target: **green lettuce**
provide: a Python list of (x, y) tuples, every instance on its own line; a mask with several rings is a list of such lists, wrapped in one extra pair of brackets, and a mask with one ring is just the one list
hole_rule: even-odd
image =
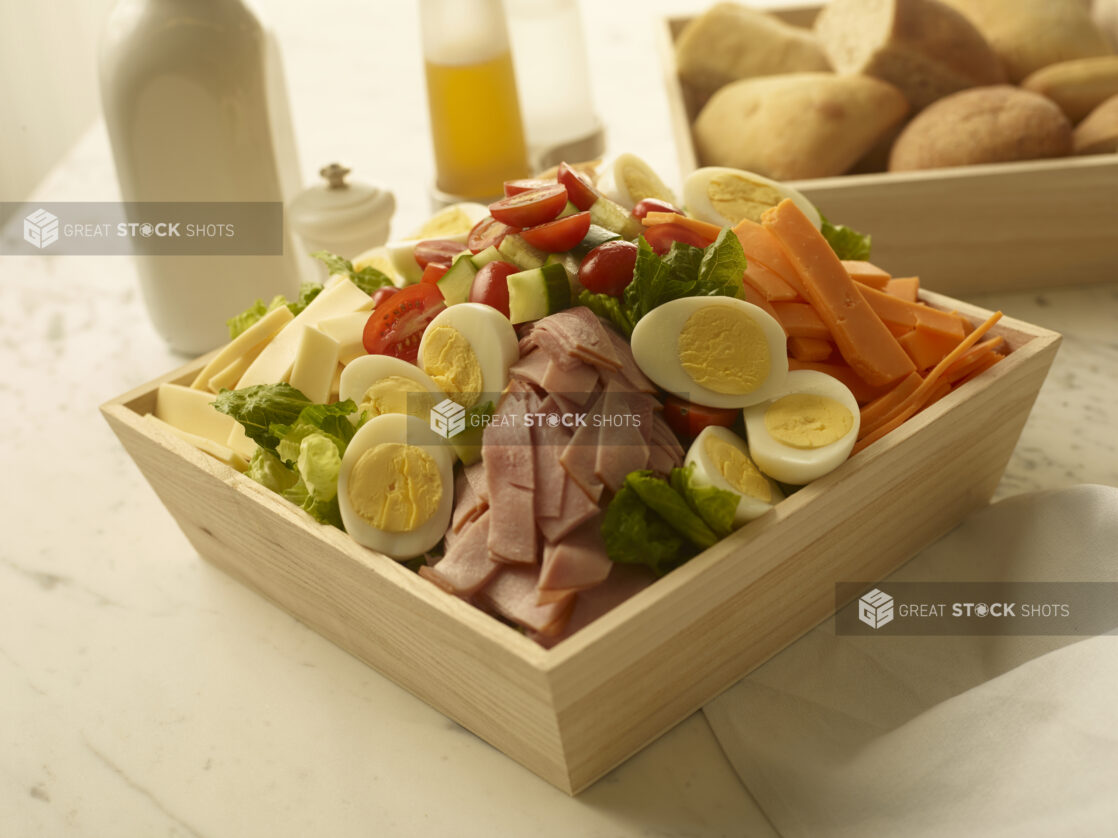
[(685, 499), (692, 510), (697, 513), (712, 531), (721, 539), (732, 532), (734, 519), (739, 502), (739, 496), (732, 492), (712, 486), (697, 486), (693, 479), (694, 463), (682, 468), (673, 468), (669, 478), (672, 488)]
[(582, 290), (577, 299), (577, 303), (590, 309), (598, 316), (608, 320), (617, 328), (620, 333), (627, 337), (631, 336), (634, 326), (630, 319), (622, 302), (619, 298), (610, 295)]
[(626, 478), (625, 485), (633, 490), (647, 507), (658, 515), (680, 535), (696, 547), (704, 549), (713, 545), (720, 539), (700, 516), (694, 512), (683, 495), (676, 491), (668, 481), (656, 476), (649, 470), (631, 472)]
[(298, 481), (298, 475), (284, 464), (275, 454), (258, 446), (249, 464), (246, 475), (257, 482), (274, 492), (281, 493), (295, 485)]
[(821, 230), (822, 234), (838, 257), (843, 260), (853, 260), (864, 261), (870, 259), (871, 247), (871, 236), (867, 234), (862, 234), (848, 227), (841, 225), (835, 226), (823, 216)]
[(371, 295), (377, 290), (394, 284), (390, 278), (382, 272), (371, 266), (367, 266), (357, 271), (350, 261), (330, 252), (324, 250), (315, 252), (310, 255), (324, 264), (331, 275), (342, 275), (347, 277), (362, 290)]
[(232, 417), (244, 427), (246, 435), (260, 446), (274, 453), (279, 439), (271, 430), (272, 425), (289, 425), (295, 423), (302, 410), (312, 403), (303, 393), (289, 384), (262, 384), (236, 390), (222, 390), (213, 402), (215, 409)]
[(685, 551), (685, 542), (666, 522), (644, 504), (636, 492), (626, 485), (621, 488), (608, 505), (602, 519), (601, 531), (609, 558), (614, 562), (645, 565), (661, 576), (680, 564)]
[(244, 311), (226, 321), (229, 334), (231, 340), (237, 337), (272, 310), (286, 304), (286, 298), (282, 295), (278, 295), (266, 306), (262, 300), (258, 299)]

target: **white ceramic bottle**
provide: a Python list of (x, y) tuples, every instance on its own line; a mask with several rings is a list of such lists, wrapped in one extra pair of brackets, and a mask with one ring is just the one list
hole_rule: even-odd
[[(298, 190), (299, 170), (277, 45), (242, 0), (120, 0), (110, 15), (102, 44), (100, 67), (102, 102), (123, 200), (149, 202), (283, 202)], [(283, 256), (137, 256), (144, 302), (157, 331), (178, 351), (193, 353), (207, 350), (227, 339), (224, 320), (251, 305), (254, 299), (297, 293), (298, 277), (295, 255), (285, 231)]]

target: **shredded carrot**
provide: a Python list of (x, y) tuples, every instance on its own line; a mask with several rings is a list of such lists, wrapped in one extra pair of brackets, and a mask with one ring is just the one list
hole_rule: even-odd
[(777, 274), (766, 267), (762, 263), (755, 261), (749, 263), (746, 272), (752, 281), (754, 286), (770, 301), (792, 301), (801, 299), (799, 293), (794, 289)]
[(681, 226), (713, 242), (721, 232), (722, 228), (716, 225), (676, 213), (654, 211), (647, 214), (642, 221), (644, 226), (649, 227), (669, 223)]
[(891, 278), (882, 290), (889, 295), (894, 296), (912, 303), (917, 303), (919, 299), (919, 288), (920, 286), (918, 277), (902, 277), (900, 278)]
[(793, 336), (788, 338), (787, 347), (789, 355), (797, 360), (806, 361), (823, 361), (830, 357), (834, 350), (834, 345), (828, 340), (823, 339)]
[(807, 303), (783, 302), (773, 301), (772, 305), (778, 320), (784, 328), (787, 335), (791, 337), (798, 337), (831, 340), (832, 335), (830, 330), (813, 307)]
[(889, 273), (867, 261), (849, 260), (842, 260), (843, 266), (852, 279), (883, 291), (891, 277)]
[(856, 443), (853, 454), (860, 451), (899, 426), (923, 407), (945, 371), (962, 356), (1001, 319), (1002, 313), (998, 310), (968, 335), (928, 373), (923, 382), (906, 398), (873, 427), (864, 430), (866, 435)]
[(875, 426), (897, 406), (912, 394), (923, 381), (923, 377), (917, 372), (913, 372), (901, 380), (897, 385), (862, 407), (860, 414), (860, 436), (866, 435), (865, 429)]
[(805, 289), (805, 297), (826, 325), (840, 353), (846, 361), (867, 383), (886, 386), (915, 370), (914, 364), (878, 315), (859, 292), (881, 293), (853, 281), (821, 233), (792, 201), (787, 199), (762, 214), (762, 226), (771, 232), (796, 270)]

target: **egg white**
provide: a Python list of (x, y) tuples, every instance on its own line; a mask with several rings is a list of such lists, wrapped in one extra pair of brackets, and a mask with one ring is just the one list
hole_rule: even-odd
[[(361, 404), (367, 391), (375, 384), (385, 378), (398, 377), (413, 381), (429, 392), (435, 397), (431, 404), (435, 404), (445, 398), (443, 393), (427, 374), (416, 366), (399, 358), (385, 355), (366, 355), (355, 359), (343, 367), (339, 383), (339, 400), (352, 399), (357, 405)], [(355, 413), (352, 417), (356, 422), (357, 417)]]
[(721, 176), (740, 178), (757, 185), (773, 189), (783, 199), (791, 199), (813, 224), (817, 229), (821, 227), (821, 216), (812, 203), (800, 192), (794, 188), (749, 171), (723, 167), (703, 167), (691, 173), (684, 182), (684, 202), (689, 214), (701, 220), (721, 226), (734, 226), (740, 219), (726, 217), (716, 208), (709, 195), (708, 189), (712, 180)]
[[(626, 209), (632, 210), (639, 201), (645, 198), (655, 198), (678, 206), (678, 200), (673, 192), (660, 178), (648, 163), (636, 155), (629, 153), (623, 153), (604, 166), (597, 179), (596, 186), (601, 193)], [(633, 194), (625, 178), (625, 172), (631, 170), (638, 172), (643, 181), (652, 185), (651, 194)]]
[[(338, 482), (338, 500), (342, 521), (348, 534), (358, 543), (398, 560), (408, 559), (422, 554), (436, 545), (447, 531), (453, 506), (454, 494), (453, 472), (454, 456), (450, 447), (437, 437), (424, 420), (401, 414), (384, 414), (365, 423), (351, 440), (342, 459)], [(374, 527), (353, 509), (348, 490), (352, 470), (364, 452), (382, 443), (400, 443), (419, 447), (435, 460), (443, 493), (435, 512), (428, 520), (411, 532), (393, 533)]]
[(802, 393), (828, 397), (840, 403), (850, 411), (853, 418), (852, 427), (844, 436), (830, 444), (815, 449), (801, 449), (786, 445), (772, 437), (765, 426), (765, 412), (771, 401), (745, 408), (744, 418), (749, 447), (758, 466), (764, 473), (783, 483), (794, 485), (804, 485), (834, 470), (848, 458), (858, 436), (860, 425), (860, 412), (856, 399), (847, 387), (832, 376), (814, 370), (795, 370), (788, 373), (783, 391), (773, 397), (773, 401), (785, 395)]
[[(788, 364), (785, 333), (779, 323), (759, 307), (736, 298), (717, 296), (680, 298), (656, 307), (637, 323), (631, 338), (634, 357), (642, 372), (660, 387), (683, 399), (705, 406), (724, 408), (739, 408), (770, 399), (773, 393), (780, 392), (788, 371)], [(769, 350), (771, 365), (767, 379), (753, 392), (745, 394), (718, 393), (699, 384), (682, 367), (677, 346), (680, 333), (690, 316), (700, 308), (730, 306), (744, 313), (760, 326)]]
[(693, 441), (685, 457), (684, 468), (692, 466), (691, 479), (694, 484), (702, 487), (711, 486), (737, 495), (739, 499), (738, 505), (734, 518), (734, 527), (736, 528), (764, 514), (783, 498), (782, 490), (770, 479), (766, 478), (771, 494), (771, 500), (767, 502), (751, 495), (742, 493), (724, 478), (718, 466), (707, 453), (706, 443), (712, 436), (723, 439), (751, 460), (750, 451), (744, 440), (728, 428), (717, 426), (707, 426)]
[(503, 391), (508, 381), (508, 369), (519, 359), (519, 344), (514, 327), (503, 314), (490, 306), (467, 302), (448, 307), (435, 317), (427, 327), (419, 345), (417, 363), (420, 368), (425, 369), (424, 355), (429, 335), (440, 326), (446, 326), (457, 330), (472, 348), (481, 370), (483, 393), (489, 398), (495, 398)]

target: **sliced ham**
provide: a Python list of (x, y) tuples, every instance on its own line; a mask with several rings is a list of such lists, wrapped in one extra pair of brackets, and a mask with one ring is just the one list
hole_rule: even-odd
[(631, 414), (631, 405), (627, 392), (617, 389), (615, 382), (610, 381), (607, 385), (602, 398), (601, 422), (595, 447), (594, 475), (612, 492), (617, 492), (630, 472), (646, 468), (649, 460), (650, 450), (644, 439), (639, 423), (642, 417)]
[[(538, 586), (540, 592), (577, 591), (598, 585), (608, 577), (612, 564), (606, 553), (605, 546), (600, 530), (600, 516), (596, 515), (563, 538), (559, 543), (545, 545)], [(540, 603), (548, 598), (540, 596)]]
[(537, 525), (547, 541), (556, 543), (582, 524), (596, 516), (600, 511), (597, 502), (589, 498), (568, 476), (562, 495), (562, 505), (556, 517), (537, 517)]
[(541, 385), (546, 392), (561, 394), (570, 401), (582, 406), (586, 405), (592, 397), (599, 378), (598, 370), (594, 366), (582, 365), (569, 369), (564, 368), (554, 361), (550, 361), (544, 372)]
[[(560, 462), (560, 456), (571, 438), (571, 433), (561, 426), (551, 426), (545, 422), (531, 428), (535, 474), (534, 508), (536, 517), (557, 517), (561, 511), (564, 491), (567, 483), (567, 475)], [(541, 413), (551, 413), (547, 409), (547, 399), (541, 407)]]
[(550, 648), (591, 623), (646, 587), (654, 581), (652, 573), (642, 566), (614, 564), (607, 579), (600, 585), (581, 591), (576, 597), (572, 611), (560, 632), (546, 635), (529, 631), (528, 635), (545, 647)]
[(537, 349), (522, 356), (519, 361), (511, 366), (509, 370), (510, 377), (528, 381), (546, 390), (544, 383), (545, 375), (552, 362), (551, 357), (547, 352)]
[(490, 512), (485, 512), (458, 537), (442, 559), (433, 566), (420, 568), (420, 574), (449, 592), (462, 597), (469, 597), (486, 585), (504, 566), (491, 558), (487, 545), (489, 532)]
[(511, 621), (529, 630), (545, 636), (554, 635), (561, 631), (577, 597), (572, 596), (560, 601), (543, 605), (537, 604), (537, 588), (539, 568), (508, 566), (503, 568), (477, 595), (478, 603)]
[(521, 349), (537, 346), (545, 350), (559, 364), (565, 368), (573, 368), (572, 359), (595, 365), (619, 369), (623, 367), (606, 327), (588, 308), (576, 307), (555, 314), (536, 322), (533, 327), (521, 341)]
[(463, 469), (455, 479), (455, 504), (451, 522), (450, 533), (459, 533), (466, 525), (475, 520), (488, 508), (488, 503), (480, 497), (467, 475), (468, 469)]
[(656, 392), (656, 388), (652, 383), (640, 370), (636, 363), (629, 342), (611, 328), (605, 326), (605, 330), (614, 348), (617, 356), (621, 363), (620, 372), (635, 391), (652, 394)]
[(472, 489), (480, 499), (488, 503), (488, 489), (484, 462), (479, 461), (471, 465), (463, 468), (463, 472)]

